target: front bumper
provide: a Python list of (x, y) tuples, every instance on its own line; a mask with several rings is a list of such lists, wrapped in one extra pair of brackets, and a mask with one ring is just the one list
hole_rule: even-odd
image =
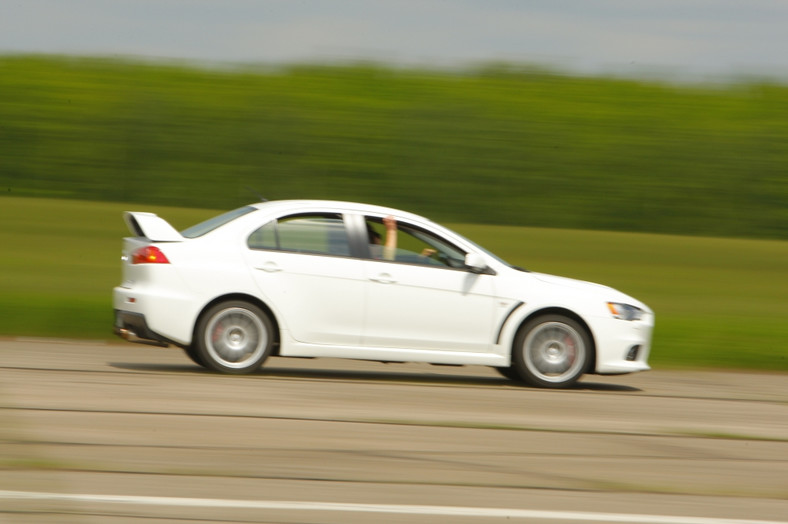
[(604, 319), (595, 324), (595, 338), (597, 345), (597, 359), (595, 373), (603, 375), (623, 374), (649, 370), (648, 360), (651, 350), (654, 321), (654, 315), (649, 311), (641, 321), (627, 321), (615, 319)]

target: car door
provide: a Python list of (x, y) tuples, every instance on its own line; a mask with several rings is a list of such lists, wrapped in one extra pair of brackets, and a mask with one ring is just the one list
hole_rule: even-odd
[(283, 326), (297, 342), (321, 345), (358, 346), (361, 340), (362, 318), (365, 284), (362, 261), (352, 256), (343, 216), (335, 213), (309, 213), (285, 216), (262, 225), (248, 236), (246, 254), (259, 290), (269, 304), (278, 311)]
[(443, 351), (485, 352), (491, 349), (494, 337), (495, 278), (492, 274), (474, 273), (464, 267), (465, 252), (440, 236), (422, 227), (402, 222), (396, 223), (396, 246), (390, 242), (392, 231), (386, 231), (381, 218), (368, 216), (365, 220), (370, 243), (370, 257), (364, 264), (364, 273), (368, 279), (364, 320), (363, 344), (367, 347)]

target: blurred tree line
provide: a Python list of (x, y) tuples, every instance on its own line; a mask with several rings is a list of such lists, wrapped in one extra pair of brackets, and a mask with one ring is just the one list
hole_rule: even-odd
[(436, 72), (365, 65), (206, 68), (191, 64), (139, 63), (121, 60), (28, 56), (0, 56), (0, 189), (4, 194), (123, 202), (226, 209), (257, 200), (249, 187), (270, 199), (320, 198), (362, 201), (404, 208), (438, 220), (568, 228), (663, 232), (695, 235), (788, 238), (788, 86), (756, 81), (716, 85), (686, 85), (607, 78), (575, 77), (529, 67), (490, 65), (462, 72)]

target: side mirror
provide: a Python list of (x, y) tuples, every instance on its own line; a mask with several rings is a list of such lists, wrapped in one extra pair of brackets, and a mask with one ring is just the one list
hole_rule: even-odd
[(484, 260), (483, 256), (477, 253), (467, 253), (465, 259), (464, 264), (471, 272), (476, 273), (482, 273), (486, 271), (488, 267)]

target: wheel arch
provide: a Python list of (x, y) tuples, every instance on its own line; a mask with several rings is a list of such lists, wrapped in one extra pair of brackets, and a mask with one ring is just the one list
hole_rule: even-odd
[(276, 316), (268, 305), (256, 296), (244, 293), (230, 293), (216, 297), (204, 305), (197, 317), (194, 323), (192, 334), (192, 340), (196, 340), (197, 334), (197, 329), (201, 320), (209, 309), (220, 303), (230, 301), (244, 301), (253, 304), (258, 307), (267, 314), (273, 325), (274, 329), (274, 338), (271, 355), (278, 356), (281, 342), (280, 327), (279, 322)]
[(591, 343), (590, 354), (584, 373), (595, 373), (597, 357), (596, 344), (594, 333), (586, 321), (579, 315), (575, 312), (569, 309), (561, 307), (546, 307), (532, 312), (525, 317), (521, 319), (510, 342), (509, 352), (511, 360), (518, 333), (523, 329), (526, 324), (535, 318), (548, 315), (561, 315), (570, 318), (578, 323), (586, 332)]

